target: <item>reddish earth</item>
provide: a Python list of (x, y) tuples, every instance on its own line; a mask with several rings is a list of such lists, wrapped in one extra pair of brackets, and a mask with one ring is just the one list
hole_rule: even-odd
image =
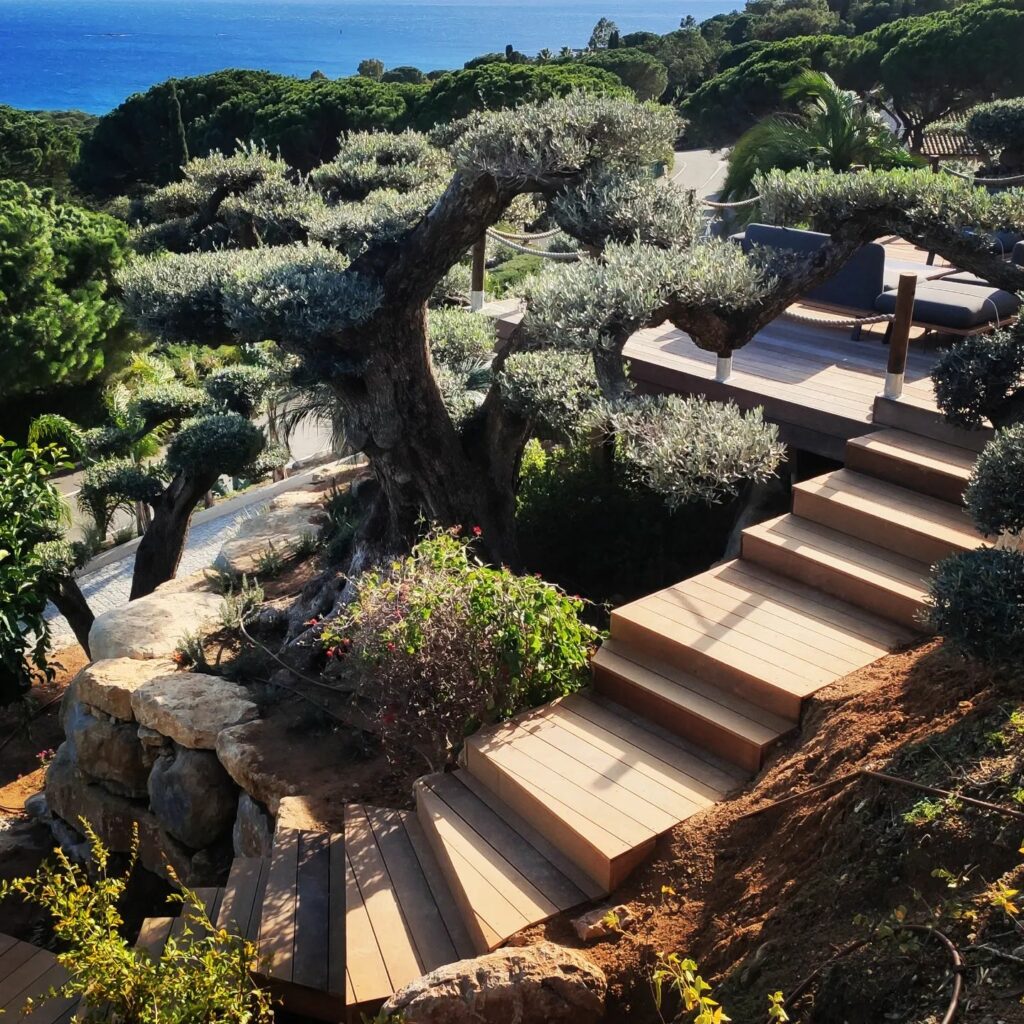
[[(867, 935), (871, 926), (900, 913), (907, 922), (934, 921), (965, 950), (968, 966), (959, 1020), (988, 1024), (1024, 1022), (1024, 958), (1024, 942), (1024, 930), (991, 904), (991, 886), (998, 881), (1024, 890), (1024, 821), (968, 808), (938, 810), (933, 821), (906, 822), (904, 817), (926, 794), (866, 779), (747, 817), (743, 815), (858, 768), (883, 770), (1021, 811), (1024, 794), (1024, 717), (1009, 725), (1010, 714), (1024, 699), (1024, 675), (984, 673), (945, 653), (937, 641), (885, 658), (821, 691), (806, 710), (801, 733), (775, 755), (761, 775), (736, 798), (688, 820), (662, 840), (655, 858), (636, 872), (612, 900), (629, 904), (640, 921), (635, 933), (591, 944), (587, 952), (610, 976), (609, 1019), (639, 1024), (658, 1021), (648, 978), (658, 951), (693, 957), (734, 1022), (764, 1022), (769, 991), (790, 992), (839, 947)], [(885, 948), (840, 962), (793, 1015), (793, 1020), (826, 1022), (939, 1021), (950, 991), (948, 977), (940, 995), (928, 989), (944, 960), (927, 936), (916, 950)], [(520, 941), (545, 937), (579, 947), (567, 915), (526, 932)], [(969, 949), (983, 943), (997, 953)], [(679, 1008), (666, 1006), (666, 1021)]]

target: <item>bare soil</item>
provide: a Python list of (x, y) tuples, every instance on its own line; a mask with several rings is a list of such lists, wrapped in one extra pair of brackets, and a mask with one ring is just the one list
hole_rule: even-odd
[[(609, 1020), (643, 1024), (659, 1021), (648, 979), (659, 951), (695, 958), (734, 1022), (764, 1022), (769, 991), (789, 992), (844, 945), (869, 936), (878, 923), (934, 923), (962, 948), (968, 964), (959, 1020), (988, 1024), (1024, 1022), (1024, 962), (1002, 957), (1024, 958), (1024, 930), (991, 902), (996, 882), (1024, 890), (1024, 821), (966, 807), (931, 806), (925, 793), (867, 779), (748, 815), (857, 768), (881, 770), (1023, 811), (1017, 791), (1024, 787), (1024, 717), (1009, 721), (1024, 698), (1024, 676), (1014, 672), (988, 673), (947, 654), (937, 641), (885, 658), (821, 691), (807, 709), (800, 733), (774, 756), (758, 778), (734, 798), (688, 820), (661, 840), (655, 857), (633, 875), (611, 901), (630, 904), (639, 924), (635, 933), (592, 943), (587, 952), (609, 975)], [(939, 1021), (952, 985), (937, 940), (925, 936), (917, 950), (882, 944), (836, 964), (799, 1004), (791, 1019), (807, 1022)], [(581, 946), (565, 914), (518, 936), (521, 943), (547, 937), (568, 946)], [(671, 1019), (679, 1006), (665, 1005), (665, 1020)], [(989, 944), (997, 953), (971, 948)]]

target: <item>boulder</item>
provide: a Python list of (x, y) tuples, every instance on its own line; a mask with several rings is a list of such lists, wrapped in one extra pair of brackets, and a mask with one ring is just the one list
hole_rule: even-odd
[(234, 575), (251, 574), (257, 570), (261, 558), (271, 547), (285, 557), (299, 544), (305, 534), (317, 534), (319, 522), (323, 521), (322, 494), (300, 490), (279, 495), (263, 513), (243, 522), (235, 536), (224, 544), (214, 561), (214, 568)]
[(90, 648), (94, 661), (119, 658), (160, 659), (171, 657), (186, 634), (193, 634), (215, 626), (221, 615), (223, 597), (212, 593), (154, 593), (103, 613), (96, 617), (89, 635)]
[(94, 715), (86, 705), (76, 700), (68, 702), (66, 694), (62, 710), (65, 735), (79, 770), (91, 779), (100, 782), (113, 792), (131, 798), (142, 798), (146, 796), (149, 770), (143, 756), (143, 749), (138, 739), (136, 726), (98, 712)]
[(207, 567), (184, 576), (175, 577), (159, 585), (154, 592), (158, 594), (176, 594), (206, 592), (213, 593), (221, 593), (221, 581), (218, 573)]
[(168, 737), (185, 748), (215, 750), (218, 735), (222, 730), (258, 718), (259, 709), (242, 686), (216, 676), (183, 672), (152, 679), (132, 693), (132, 708), (139, 725)]
[(446, 965), (408, 984), (393, 995), (384, 1005), (381, 1016), (395, 1015), (408, 1024), (588, 1024), (603, 1017), (607, 983), (604, 973), (580, 952), (545, 942), (534, 946), (506, 948), (472, 959)]
[(157, 759), (150, 774), (148, 787), (151, 810), (164, 830), (187, 847), (198, 850), (224, 839), (230, 834), (236, 813), (238, 791), (212, 752), (175, 746), (173, 756), (162, 756)]
[(233, 850), (236, 857), (270, 857), (274, 831), (274, 821), (265, 808), (247, 793), (243, 792), (239, 795), (235, 820), (232, 831)]
[(161, 829), (156, 818), (145, 805), (112, 793), (104, 787), (85, 778), (77, 769), (70, 744), (63, 743), (47, 770), (45, 791), (49, 812), (61, 821), (54, 824), (69, 825), (80, 833), (83, 820), (89, 824), (112, 853), (127, 853), (131, 850), (134, 830), (139, 830), (139, 860), (143, 867), (157, 874), (165, 875), (169, 864), (183, 881), (197, 885), (192, 870), (192, 852), (184, 847)]
[(140, 686), (156, 677), (171, 674), (177, 670), (173, 661), (161, 659), (142, 660), (125, 657), (92, 662), (79, 672), (72, 684), (76, 689), (78, 700), (109, 715), (124, 721), (134, 721), (134, 716), (131, 705), (131, 694)]

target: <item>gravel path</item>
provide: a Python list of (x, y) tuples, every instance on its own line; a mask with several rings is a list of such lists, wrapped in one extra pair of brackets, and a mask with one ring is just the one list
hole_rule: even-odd
[[(210, 566), (224, 543), (235, 535), (244, 521), (261, 513), (267, 506), (268, 502), (260, 502), (191, 528), (177, 575), (184, 576)], [(95, 615), (127, 604), (135, 561), (134, 553), (78, 578), (80, 587)], [(52, 604), (47, 607), (46, 617), (51, 623), (53, 651), (75, 642), (75, 637), (67, 622)]]

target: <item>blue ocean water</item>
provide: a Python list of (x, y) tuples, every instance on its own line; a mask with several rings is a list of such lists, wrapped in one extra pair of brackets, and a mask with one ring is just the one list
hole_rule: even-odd
[(512, 44), (523, 52), (585, 45), (599, 16), (611, 17), (623, 31), (671, 31), (687, 13), (700, 20), (734, 8), (737, 3), (726, 0), (410, 0), (0, 0), (0, 103), (39, 109), (75, 108), (103, 114), (130, 95), (168, 77), (199, 74), (230, 66), (258, 68), (304, 77), (318, 68), (331, 77), (354, 73), (359, 60), (374, 56), (390, 66), (413, 65), (425, 70), (459, 67), (471, 57)]

